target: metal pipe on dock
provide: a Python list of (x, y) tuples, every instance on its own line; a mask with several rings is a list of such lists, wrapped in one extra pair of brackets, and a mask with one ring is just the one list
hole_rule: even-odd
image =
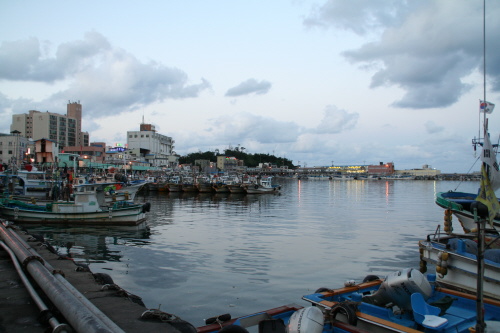
[[(101, 319), (106, 316), (81, 294), (75, 295), (75, 290), (70, 290), (67, 286), (68, 282), (62, 283), (61, 279), (56, 278), (45, 266), (43, 259), (38, 255), (34, 249), (28, 250), (24, 241), (19, 243), (19, 237), (16, 233), (9, 230), (2, 224), (0, 224), (0, 236), (8, 247), (9, 247), (44, 292), (77, 332), (102, 333), (108, 332), (113, 333), (123, 333), (125, 332), (110, 320), (105, 322)], [(90, 304), (94, 311), (89, 310)], [(98, 313), (102, 315), (95, 315)]]
[[(104, 323), (109, 327), (114, 329), (113, 333), (114, 332), (119, 332), (122, 330), (114, 322), (97, 308), (73, 286), (65, 279), (63, 275), (52, 267), (49, 263), (45, 262), (44, 265), (48, 271), (52, 272), (54, 277), (65, 287), (85, 306), (97, 317)], [(20, 245), (23, 245), (27, 250), (31, 252), (36, 253), (34, 249), (28, 244), (16, 233), (11, 233), (12, 236), (16, 238)]]
[[(50, 313), (49, 309), (40, 297), (31, 284), (24, 273), (13, 251), (2, 241), (0, 241), (0, 245), (10, 256), (18, 274), (22, 281), (30, 296), (33, 300), (42, 313)], [(49, 325), (52, 327), (52, 333), (58, 333), (70, 332), (73, 330), (66, 324), (61, 324), (52, 314), (48, 320)]]

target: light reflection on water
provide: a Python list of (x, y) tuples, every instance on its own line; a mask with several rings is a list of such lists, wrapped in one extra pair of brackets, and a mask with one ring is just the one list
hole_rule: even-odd
[[(157, 308), (161, 303), (161, 310), (175, 314), (197, 326), (206, 318), (227, 312), (237, 316), (290, 303), (301, 303), (300, 297), (321, 287), (339, 287), (348, 279), (362, 280), (368, 273), (383, 276), (395, 270), (408, 267), (419, 267), (418, 241), (434, 231), (443, 218), (443, 210), (433, 203), (436, 192), (455, 189), (458, 182), (412, 181), (312, 181), (281, 180), (283, 194), (262, 196), (159, 193), (142, 196), (138, 200), (151, 202), (152, 208), (148, 218), (149, 231), (123, 228), (76, 228), (32, 227), (34, 232), (42, 232), (63, 255), (69, 250), (76, 260), (90, 263), (91, 271), (109, 273), (116, 283), (131, 293), (141, 296), (148, 308)], [(478, 183), (462, 183), (460, 190), (476, 192)]]

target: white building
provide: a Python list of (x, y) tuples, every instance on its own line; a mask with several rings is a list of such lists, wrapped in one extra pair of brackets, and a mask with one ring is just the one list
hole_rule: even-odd
[(158, 167), (170, 167), (177, 163), (177, 158), (173, 155), (175, 154), (173, 150), (175, 141), (170, 137), (157, 133), (154, 126), (150, 124), (141, 123), (140, 126), (140, 131), (127, 131), (127, 143), (128, 153), (134, 158), (141, 160), (146, 160), (151, 166)]
[(27, 161), (27, 154), (29, 153), (28, 146), (29, 140), (25, 137), (20, 135), (19, 131), (14, 131), (10, 134), (0, 134), (0, 164), (16, 165), (18, 166), (22, 164), (23, 161)]

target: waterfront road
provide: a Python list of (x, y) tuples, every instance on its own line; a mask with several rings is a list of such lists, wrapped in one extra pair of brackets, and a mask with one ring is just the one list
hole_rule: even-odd
[[(27, 332), (31, 333), (46, 332), (138, 332), (193, 333), (197, 331), (193, 326), (174, 315), (145, 307), (139, 296), (133, 295), (113, 283), (110, 276), (92, 273), (85, 267), (78, 266), (74, 261), (52, 252), (53, 248), (44, 240), (28, 234), (20, 228), (2, 220), (0, 226), (0, 299), (0, 332)], [(27, 288), (25, 282), (29, 282)]]

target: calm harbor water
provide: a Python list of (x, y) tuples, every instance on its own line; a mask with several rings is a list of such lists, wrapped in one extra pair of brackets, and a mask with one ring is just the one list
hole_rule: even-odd
[[(368, 274), (383, 276), (399, 269), (419, 266), (418, 241), (434, 231), (443, 220), (443, 210), (434, 203), (435, 192), (456, 189), (460, 182), (444, 181), (313, 181), (277, 180), (282, 186), (282, 195), (258, 195), (150, 193), (139, 196), (136, 200), (151, 202), (152, 209), (148, 217), (149, 231), (123, 228), (94, 228), (28, 227), (31, 231), (44, 234), (61, 254), (66, 254), (68, 241), (74, 245), (68, 250), (77, 261), (89, 263), (92, 271), (109, 274), (117, 284), (128, 291), (141, 297), (148, 308), (157, 308), (175, 314), (197, 326), (202, 325), (205, 318), (229, 312), (234, 317), (290, 303), (306, 304), (300, 300), (301, 296), (313, 292), (320, 287), (338, 288), (347, 280), (361, 281)], [(464, 182), (458, 190), (476, 192), (478, 182)], [(458, 222), (454, 220), (454, 228), (459, 228)]]

